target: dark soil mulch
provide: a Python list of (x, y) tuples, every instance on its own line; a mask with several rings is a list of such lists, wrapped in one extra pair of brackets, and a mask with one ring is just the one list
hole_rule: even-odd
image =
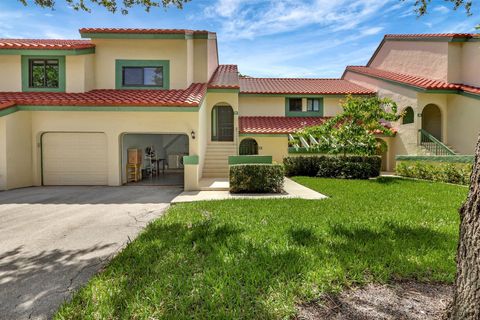
[(421, 320), (430, 319), (441, 319), (450, 300), (452, 293), (452, 286), (437, 284), (426, 284), (409, 281), (385, 285), (371, 284), (364, 287), (348, 290), (336, 295), (324, 295), (319, 301), (303, 304), (298, 306), (298, 311), (297, 320), (311, 320), (315, 319), (330, 320), (349, 320), (372, 319), (392, 320), (403, 319)]

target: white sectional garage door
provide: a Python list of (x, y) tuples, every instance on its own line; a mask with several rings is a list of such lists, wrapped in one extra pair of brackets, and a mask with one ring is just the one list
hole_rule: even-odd
[(45, 133), (42, 138), (42, 153), (43, 185), (106, 185), (108, 176), (107, 155), (107, 141), (105, 133)]

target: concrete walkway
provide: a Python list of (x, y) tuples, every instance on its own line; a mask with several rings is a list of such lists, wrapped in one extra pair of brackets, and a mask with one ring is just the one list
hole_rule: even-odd
[(284, 189), (285, 192), (281, 194), (232, 194), (228, 191), (188, 191), (182, 193), (174, 199), (172, 200), (172, 204), (177, 203), (201, 201), (235, 199), (282, 199), (295, 198), (311, 200), (320, 200), (328, 197), (293, 181), (292, 179), (285, 178)]
[(63, 301), (71, 296), (72, 292), (87, 282), (91, 276), (98, 272), (115, 254), (138, 234), (151, 220), (160, 217), (170, 202), (183, 190), (179, 188), (155, 187), (136, 187), (52, 187), (30, 188), (0, 192), (0, 319), (49, 319)]

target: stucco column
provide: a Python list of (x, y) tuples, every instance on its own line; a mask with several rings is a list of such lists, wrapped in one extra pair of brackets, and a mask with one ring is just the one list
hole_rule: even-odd
[(120, 132), (106, 132), (107, 137), (108, 159), (108, 186), (117, 186), (122, 185), (121, 179), (122, 175), (120, 170), (122, 157), (120, 151)]
[(239, 151), (239, 140), (240, 142), (239, 135), (239, 120), (238, 111), (234, 111), (234, 143), (236, 147), (236, 155), (238, 155)]

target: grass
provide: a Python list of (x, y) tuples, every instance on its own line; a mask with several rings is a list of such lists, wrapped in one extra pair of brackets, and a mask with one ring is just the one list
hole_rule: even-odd
[(384, 178), (374, 181), (354, 181), (298, 177), (296, 181), (330, 196), (330, 199), (317, 201), (299, 200), (235, 200), (204, 202), (176, 205), (162, 218), (153, 223), (109, 264), (105, 271), (95, 277), (57, 312), (56, 319), (253, 319), (269, 319), (288, 318), (295, 315), (297, 303), (317, 298), (323, 292), (336, 292), (347, 286), (409, 278), (427, 282), (453, 282), (455, 269), (454, 258), (458, 233), (458, 209), (467, 194), (467, 188), (439, 183)]

